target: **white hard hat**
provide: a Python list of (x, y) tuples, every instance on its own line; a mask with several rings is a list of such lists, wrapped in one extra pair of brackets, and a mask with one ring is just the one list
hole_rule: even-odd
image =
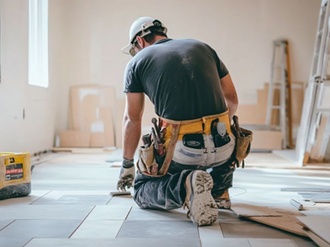
[(133, 44), (138, 33), (140, 37), (144, 37), (152, 32), (150, 29), (153, 27), (159, 27), (160, 31), (166, 34), (167, 30), (160, 21), (151, 17), (138, 17), (133, 23), (130, 28), (129, 33), (129, 44), (124, 47), (120, 50), (124, 53), (134, 55)]

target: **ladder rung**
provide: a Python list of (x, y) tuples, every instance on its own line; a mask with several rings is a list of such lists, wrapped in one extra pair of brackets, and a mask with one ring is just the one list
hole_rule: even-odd
[(318, 113), (330, 113), (330, 108), (319, 108), (315, 111)]

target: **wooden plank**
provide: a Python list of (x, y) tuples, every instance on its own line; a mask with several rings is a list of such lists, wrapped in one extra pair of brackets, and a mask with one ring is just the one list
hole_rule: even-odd
[(259, 217), (246, 217), (249, 219), (269, 226), (282, 230), (298, 235), (303, 236), (307, 236), (305, 232), (297, 219), (295, 215), (288, 214), (284, 214), (280, 217), (269, 217), (265, 216)]
[(236, 213), (239, 217), (243, 217), (272, 227), (292, 233), (298, 235), (303, 236), (307, 236), (302, 227), (296, 216), (301, 216), (304, 214), (289, 212), (290, 211), (285, 211), (281, 209), (277, 209), (264, 206), (258, 206), (246, 204), (236, 204), (231, 207), (232, 211)]
[(238, 216), (243, 217), (258, 216), (258, 217), (262, 216), (275, 217), (280, 217), (283, 215), (268, 207), (263, 206), (259, 206), (241, 203), (237, 203), (237, 204), (231, 206), (232, 211), (234, 211)]

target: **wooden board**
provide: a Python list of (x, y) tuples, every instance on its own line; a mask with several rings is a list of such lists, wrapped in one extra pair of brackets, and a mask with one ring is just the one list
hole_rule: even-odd
[(280, 217), (269, 217), (265, 216), (259, 217), (246, 217), (249, 219), (269, 226), (292, 233), (298, 235), (303, 236), (307, 236), (305, 231), (303, 229), (298, 220), (297, 220), (295, 215), (285, 214)]
[(232, 211), (234, 211), (238, 216), (243, 217), (257, 216), (259, 217), (263, 216), (272, 217), (280, 217), (283, 215), (268, 207), (262, 206), (251, 205), (242, 203), (238, 203), (236, 204), (231, 206)]
[(277, 209), (264, 206), (258, 206), (247, 204), (239, 204), (235, 205), (232, 205), (231, 210), (240, 217), (243, 217), (272, 227), (292, 233), (298, 235), (303, 236), (307, 236), (300, 223), (296, 216), (300, 216), (304, 215), (300, 213), (295, 213), (282, 210), (284, 209)]

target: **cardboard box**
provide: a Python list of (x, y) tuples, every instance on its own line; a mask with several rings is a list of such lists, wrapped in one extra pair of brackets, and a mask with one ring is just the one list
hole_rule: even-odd
[(60, 147), (89, 147), (90, 143), (90, 132), (88, 131), (67, 130), (66, 130), (61, 132), (60, 133)]
[(62, 133), (61, 142), (61, 147), (111, 147), (116, 145), (115, 140), (115, 132), (113, 114), (115, 107), (115, 91), (112, 87), (97, 85), (83, 85), (81, 86), (72, 86), (70, 92), (70, 107), (69, 130)]

